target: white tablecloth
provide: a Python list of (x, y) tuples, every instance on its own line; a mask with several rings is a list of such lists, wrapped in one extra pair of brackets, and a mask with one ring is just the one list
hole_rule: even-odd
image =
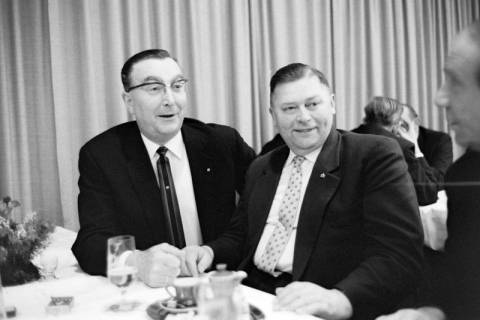
[[(74, 257), (71, 253), (70, 248), (76, 236), (75, 232), (57, 227), (51, 238), (51, 243), (46, 249), (51, 251), (59, 257), (59, 267), (56, 273), (58, 279), (38, 281), (23, 285), (4, 288), (5, 301), (7, 305), (14, 305), (17, 309), (17, 320), (37, 319), (59, 319), (63, 320), (74, 319), (93, 319), (97, 320), (106, 319), (150, 319), (146, 312), (146, 308), (154, 302), (169, 297), (164, 289), (159, 288), (155, 289), (147, 287), (142, 283), (138, 282), (129, 287), (126, 297), (139, 301), (141, 305), (134, 311), (122, 313), (114, 313), (107, 310), (108, 306), (119, 300), (121, 292), (104, 277), (87, 275), (80, 270)], [(266, 315), (266, 320), (297, 319), (318, 319), (311, 316), (294, 314), (289, 312), (276, 312), (272, 310), (273, 295), (244, 286), (243, 289), (248, 301), (262, 310)], [(68, 313), (55, 316), (46, 313), (46, 308), (51, 296), (74, 296), (74, 302), (72, 310)], [(38, 262), (38, 257), (33, 261)], [(176, 319), (173, 315), (170, 319)]]

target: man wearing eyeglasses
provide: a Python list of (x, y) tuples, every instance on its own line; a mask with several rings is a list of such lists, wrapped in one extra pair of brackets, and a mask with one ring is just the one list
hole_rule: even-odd
[(256, 154), (233, 128), (215, 124), (208, 124), (184, 117), (188, 105), (186, 91), (187, 80), (177, 62), (165, 50), (155, 49), (137, 53), (126, 61), (121, 72), (122, 81), (125, 91), (122, 95), (126, 107), (135, 120), (113, 127), (89, 141), (80, 149), (79, 168), (80, 172), (78, 201), (80, 229), (72, 249), (82, 269), (91, 274), (105, 274), (106, 241), (110, 237), (122, 234), (132, 234), (135, 238), (137, 251), (125, 257), (125, 263), (137, 265), (139, 277), (149, 286), (165, 286), (166, 278), (178, 275), (183, 257), (182, 248), (187, 245), (200, 245), (219, 236), (226, 227), (235, 208), (236, 192), (241, 192), (244, 184), (244, 173)]

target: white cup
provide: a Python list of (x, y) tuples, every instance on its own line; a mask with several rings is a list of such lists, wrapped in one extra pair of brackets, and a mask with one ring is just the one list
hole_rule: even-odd
[[(186, 307), (191, 307), (196, 305), (198, 290), (199, 283), (199, 279), (194, 277), (181, 277), (173, 280), (172, 285), (166, 286), (165, 288), (167, 292), (171, 297), (175, 299), (176, 303), (180, 304)], [(172, 293), (172, 287), (175, 290)]]

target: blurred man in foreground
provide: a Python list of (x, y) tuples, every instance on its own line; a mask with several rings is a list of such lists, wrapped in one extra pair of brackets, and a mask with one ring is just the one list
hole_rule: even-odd
[(445, 108), (448, 121), (454, 131), (456, 142), (467, 149), (466, 153), (449, 167), (446, 175), (445, 184), (448, 200), (448, 237), (445, 248), (445, 259), (441, 265), (440, 276), (436, 284), (435, 294), (428, 306), (417, 309), (402, 309), (391, 315), (377, 318), (383, 320), (438, 320), (442, 319), (476, 320), (480, 319), (480, 167), (480, 20), (461, 32), (455, 39), (444, 66), (445, 80), (442, 86), (437, 92), (436, 103), (440, 108)]

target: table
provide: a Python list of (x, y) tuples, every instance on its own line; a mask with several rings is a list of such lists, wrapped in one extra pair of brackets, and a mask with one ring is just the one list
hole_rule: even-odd
[[(72, 320), (77, 319), (93, 319), (97, 320), (108, 319), (141, 319), (146, 320), (150, 319), (145, 310), (152, 302), (169, 297), (163, 288), (151, 288), (139, 282), (133, 284), (128, 290), (126, 296), (141, 302), (140, 307), (133, 311), (124, 313), (114, 313), (107, 310), (108, 306), (120, 299), (120, 291), (104, 277), (88, 275), (80, 270), (70, 248), (76, 236), (76, 232), (57, 227), (51, 237), (51, 241), (46, 249), (51, 251), (59, 257), (59, 267), (56, 273), (58, 278), (53, 280), (42, 280), (23, 285), (4, 288), (5, 301), (7, 305), (14, 305), (17, 309), (17, 320), (42, 319)], [(319, 319), (312, 316), (295, 314), (290, 312), (278, 312), (272, 310), (273, 295), (251, 288), (242, 286), (248, 301), (261, 309), (266, 315), (267, 320), (276, 320), (289, 319), (297, 320)], [(51, 296), (74, 296), (74, 304), (70, 313), (54, 316), (46, 313), (45, 308), (49, 302)], [(39, 258), (35, 257), (32, 262), (38, 263)], [(172, 319), (181, 317), (168, 316)]]

